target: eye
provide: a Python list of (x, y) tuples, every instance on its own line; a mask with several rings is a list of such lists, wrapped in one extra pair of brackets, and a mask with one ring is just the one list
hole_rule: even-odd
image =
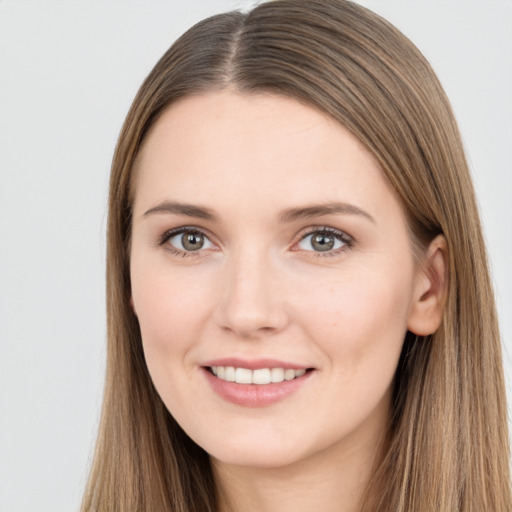
[(173, 252), (187, 257), (191, 253), (197, 252), (203, 249), (210, 249), (214, 247), (214, 245), (207, 237), (204, 233), (196, 229), (188, 228), (179, 228), (181, 229), (171, 231), (164, 234), (160, 241), (160, 245), (167, 244), (168, 248)]
[(304, 235), (297, 245), (300, 250), (309, 251), (320, 253), (337, 253), (351, 246), (352, 242), (352, 238), (340, 231), (330, 228), (323, 228), (314, 230)]

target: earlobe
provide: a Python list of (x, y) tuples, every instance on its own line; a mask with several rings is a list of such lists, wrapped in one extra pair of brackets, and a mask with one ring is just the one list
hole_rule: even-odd
[(413, 302), (410, 308), (407, 329), (417, 335), (424, 336), (434, 333), (440, 327), (448, 286), (448, 250), (446, 240), (443, 235), (438, 235), (429, 245), (424, 261), (418, 270), (413, 295)]

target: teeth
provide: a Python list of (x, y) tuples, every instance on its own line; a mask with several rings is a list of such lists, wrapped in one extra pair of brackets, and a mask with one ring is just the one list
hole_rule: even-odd
[(226, 381), (234, 382), (236, 377), (235, 367), (226, 367), (225, 378)]
[(252, 384), (252, 376), (253, 372), (251, 370), (243, 368), (236, 368), (235, 373), (235, 382), (245, 384)]
[(295, 378), (295, 370), (291, 369), (288, 369), (284, 371), (284, 379), (287, 380), (291, 380)]
[(217, 366), (210, 367), (213, 374), (222, 380), (244, 384), (251, 384), (262, 385), (282, 382), (285, 380), (292, 380), (305, 374), (307, 370), (303, 369), (265, 368), (253, 370), (241, 368)]
[(276, 383), (282, 382), (284, 379), (284, 370), (281, 368), (273, 368), (270, 370), (270, 374), (271, 382)]
[(252, 383), (255, 384), (267, 384), (271, 383), (271, 373), (269, 369), (257, 369), (252, 372)]

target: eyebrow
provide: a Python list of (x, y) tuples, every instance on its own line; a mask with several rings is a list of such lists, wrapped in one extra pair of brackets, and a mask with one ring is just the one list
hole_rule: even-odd
[(158, 205), (146, 211), (143, 215), (143, 218), (153, 214), (160, 214), (162, 213), (173, 214), (191, 217), (198, 218), (214, 222), (218, 219), (211, 209), (205, 207), (184, 203), (164, 201)]
[(345, 214), (362, 216), (374, 223), (376, 223), (375, 219), (367, 212), (354, 205), (341, 202), (329, 202), (329, 203), (314, 205), (310, 205), (303, 207), (291, 208), (283, 211), (279, 218), (281, 222), (286, 223), (292, 222), (300, 219), (335, 214)]
[[(284, 210), (278, 217), (280, 223), (290, 223), (302, 219), (333, 214), (345, 214), (361, 216), (376, 224), (375, 219), (367, 212), (354, 205), (341, 202), (328, 202), (330, 203), (309, 205), (302, 207), (295, 207)], [(165, 213), (197, 218), (214, 222), (218, 221), (218, 217), (211, 209), (202, 206), (185, 203), (165, 201), (146, 211), (142, 216), (145, 217), (155, 214), (160, 214)]]

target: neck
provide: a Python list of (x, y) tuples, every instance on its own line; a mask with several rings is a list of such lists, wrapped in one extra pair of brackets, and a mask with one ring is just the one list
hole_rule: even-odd
[(344, 443), (284, 467), (265, 468), (243, 467), (223, 463), (217, 460), (212, 461), (215, 476), (220, 493), (220, 512), (256, 511), (261, 512), (309, 512), (313, 511), (332, 512), (359, 512), (361, 500), (368, 484), (379, 453), (382, 446), (383, 438), (376, 444), (362, 444)]

